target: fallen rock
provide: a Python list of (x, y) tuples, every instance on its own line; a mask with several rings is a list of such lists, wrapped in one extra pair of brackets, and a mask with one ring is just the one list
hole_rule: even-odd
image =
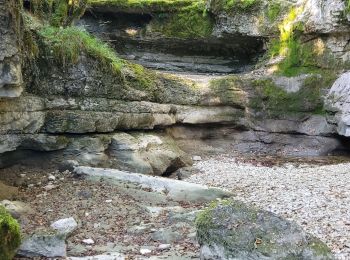
[(201, 161), (202, 160), (201, 156), (193, 156), (193, 161)]
[(140, 248), (140, 252), (142, 255), (146, 255), (152, 253), (152, 250), (144, 248), (142, 248), (141, 250)]
[(49, 184), (43, 187), (46, 191), (49, 191), (55, 189), (57, 186), (53, 184)]
[(75, 166), (76, 167), (80, 164), (77, 161), (73, 160), (67, 160), (63, 162), (58, 166), (59, 173), (60, 172), (64, 172), (66, 171), (73, 172)]
[(19, 255), (32, 258), (33, 257), (66, 257), (66, 249), (65, 236), (57, 233), (51, 234), (35, 234), (30, 237), (26, 238), (23, 242), (18, 252)]
[(118, 170), (87, 167), (80, 166), (75, 168), (74, 173), (78, 175), (84, 175), (93, 180), (99, 180), (103, 179), (111, 183), (115, 183), (119, 185), (122, 182), (131, 183), (139, 185), (143, 188), (150, 189), (155, 192), (166, 194), (171, 199), (175, 201), (207, 202), (211, 201), (217, 198), (226, 198), (232, 196), (232, 194), (218, 189), (212, 188), (202, 185), (194, 184), (177, 180), (169, 179), (160, 177), (150, 176), (140, 174), (123, 172)]
[(0, 202), (0, 205), (4, 206), (7, 211), (15, 218), (18, 219), (24, 214), (28, 214), (33, 213), (33, 211), (27, 204), (23, 203), (25, 202), (15, 201), (4, 200)]
[(101, 255), (92, 256), (80, 257), (68, 257), (67, 260), (123, 260), (126, 258), (121, 254), (116, 252), (112, 252), (112, 253)]
[(18, 195), (18, 188), (16, 187), (9, 186), (5, 184), (0, 181), (0, 200), (13, 199)]
[(89, 245), (91, 245), (95, 243), (94, 240), (90, 239), (86, 239), (82, 240), (83, 243)]
[(171, 248), (171, 245), (169, 244), (160, 244), (158, 247), (158, 249), (162, 250), (166, 250)]
[(171, 228), (162, 228), (152, 234), (152, 236), (151, 236), (154, 241), (157, 241), (165, 244), (169, 244), (180, 240), (183, 239), (183, 238), (179, 232), (173, 231), (172, 232)]
[(58, 220), (51, 224), (51, 229), (52, 227), (55, 231), (56, 229), (58, 233), (63, 235), (66, 236), (70, 235), (77, 227), (78, 225), (74, 218), (70, 217), (71, 218), (67, 218)]
[(334, 259), (329, 248), (322, 242), (303, 231), (303, 229), (294, 223), (286, 220), (270, 212), (250, 208), (240, 202), (230, 201), (223, 201), (223, 202), (209, 208), (199, 214), (196, 221), (197, 231), (197, 239), (201, 246), (201, 252), (200, 259), (258, 259), (298, 259), (309, 260)]

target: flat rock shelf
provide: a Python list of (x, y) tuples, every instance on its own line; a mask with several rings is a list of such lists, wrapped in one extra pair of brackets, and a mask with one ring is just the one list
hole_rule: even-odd
[(318, 165), (286, 163), (280, 166), (267, 167), (263, 166), (255, 166), (249, 163), (241, 162), (227, 155), (220, 155), (197, 162), (194, 167), (201, 171), (185, 180), (190, 182), (223, 188), (233, 193), (235, 199), (275, 213), (299, 224), (308, 232), (319, 238), (331, 248), (337, 259), (350, 259), (350, 167), (350, 163), (346, 163), (322, 166)]

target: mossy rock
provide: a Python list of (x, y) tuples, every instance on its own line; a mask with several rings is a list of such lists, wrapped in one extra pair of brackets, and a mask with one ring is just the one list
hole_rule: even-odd
[(18, 223), (6, 210), (3, 206), (0, 206), (0, 259), (3, 260), (8, 260), (13, 259), (16, 253), (17, 248), (19, 247), (21, 242), (20, 227)]
[(303, 229), (294, 223), (286, 220), (270, 212), (256, 209), (248, 206), (240, 202), (229, 200), (212, 203), (209, 207), (198, 215), (196, 220), (197, 234), (198, 241), (201, 246), (201, 259), (297, 259), (301, 260), (326, 259), (334, 259), (329, 248), (319, 240), (303, 231)]

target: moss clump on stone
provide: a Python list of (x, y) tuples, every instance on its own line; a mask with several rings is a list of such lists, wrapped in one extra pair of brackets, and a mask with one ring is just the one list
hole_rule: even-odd
[(250, 100), (250, 107), (257, 109), (263, 110), (272, 116), (276, 115), (289, 114), (304, 112), (310, 112), (316, 114), (325, 114), (324, 105), (322, 97), (324, 89), (328, 88), (333, 83), (336, 78), (335, 74), (332, 72), (327, 72), (323, 76), (316, 74), (312, 75), (305, 79), (303, 85), (299, 91), (290, 93), (279, 87), (270, 79), (266, 79), (256, 80), (252, 82), (256, 92), (257, 92), (256, 97)]
[(279, 2), (269, 2), (267, 12), (267, 14), (269, 21), (273, 22), (278, 18), (282, 11), (282, 4)]
[(168, 37), (187, 38), (202, 38), (209, 37), (212, 33), (214, 24), (214, 20), (207, 12), (206, 5), (204, 0), (199, 0), (197, 1), (193, 1), (193, 3), (184, 7), (180, 8), (175, 12), (165, 13), (161, 13), (155, 14), (155, 19), (151, 23), (152, 30), (157, 31)]
[(15, 255), (17, 249), (20, 245), (21, 242), (20, 227), (17, 221), (7, 212), (3, 206), (0, 206), (0, 259), (3, 260), (12, 260)]
[(262, 0), (214, 0), (211, 2), (211, 6), (214, 11), (215, 12), (219, 12), (224, 11), (229, 13), (242, 12), (247, 12), (258, 6), (262, 3)]
[(220, 101), (220, 103), (240, 108), (246, 108), (248, 101), (248, 94), (244, 91), (245, 85), (246, 80), (243, 79), (236, 76), (228, 76), (228, 77), (212, 80), (210, 83), (210, 88), (213, 93), (213, 96), (218, 97)]

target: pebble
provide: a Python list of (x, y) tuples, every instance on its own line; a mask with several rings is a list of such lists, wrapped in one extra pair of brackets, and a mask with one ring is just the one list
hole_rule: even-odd
[(89, 245), (91, 245), (95, 243), (94, 240), (90, 239), (86, 239), (82, 240), (83, 243)]
[(346, 246), (346, 241), (350, 241), (350, 226), (346, 224), (350, 222), (350, 163), (323, 166), (307, 165), (296, 166), (292, 165), (276, 166), (272, 168), (252, 165), (248, 163), (236, 163), (234, 158), (222, 155), (198, 162), (193, 166), (201, 171), (185, 180), (190, 182), (223, 188), (234, 193), (236, 199), (263, 209), (271, 211), (283, 217), (296, 222), (308, 232), (319, 238), (332, 249), (337, 259), (350, 259), (350, 248)]
[(56, 180), (56, 177), (53, 175), (49, 175), (48, 178), (51, 182), (52, 181)]
[(201, 161), (202, 160), (201, 156), (193, 156), (193, 161)]
[(152, 250), (143, 248), (141, 250), (140, 248), (140, 252), (143, 256), (144, 255), (152, 253)]
[(56, 188), (58, 186), (51, 184), (47, 184), (49, 185), (44, 186), (44, 189), (47, 191), (49, 191)]
[(169, 244), (161, 244), (157, 247), (161, 250), (165, 250), (170, 248), (172, 246)]

